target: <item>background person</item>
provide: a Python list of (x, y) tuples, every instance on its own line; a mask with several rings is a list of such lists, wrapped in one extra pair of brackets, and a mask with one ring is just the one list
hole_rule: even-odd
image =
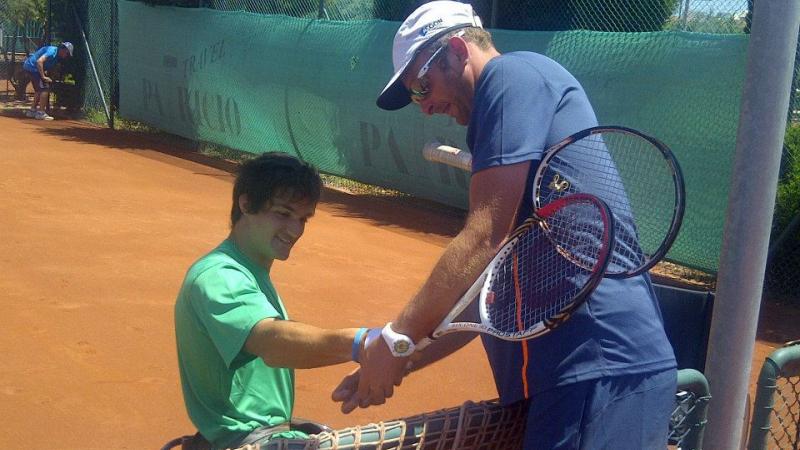
[(42, 47), (28, 57), (23, 64), (23, 69), (30, 79), (34, 89), (34, 100), (31, 109), (25, 112), (25, 116), (41, 120), (53, 120), (53, 117), (47, 114), (46, 110), (49, 103), (49, 97), (52, 80), (47, 74), (57, 63), (72, 57), (74, 48), (70, 42), (64, 42), (56, 46), (51, 45)]
[[(465, 226), (447, 247), (426, 282), (387, 329), (384, 343), (377, 339), (362, 352), (361, 369), (346, 378), (334, 392), (333, 399), (343, 402), (343, 412), (384, 402), (400, 382), (409, 358), (392, 354), (389, 349), (398, 341), (417, 341), (429, 335), (489, 261), (509, 232), (532, 212), (532, 180), (544, 150), (573, 133), (598, 124), (582, 85), (561, 66), (547, 57), (529, 52), (499, 53), (470, 5), (451, 1), (434, 1), (420, 6), (401, 25), (394, 38), (393, 57), (395, 73), (378, 98), (378, 107), (396, 111), (414, 101), (425, 115), (445, 114), (467, 128), (467, 144), (472, 155), (472, 175), (469, 188), (469, 210)], [(530, 341), (510, 342), (482, 335), (502, 404), (529, 401), (525, 449), (639, 449), (665, 447), (676, 384), (676, 362), (666, 334), (648, 275), (621, 280), (604, 279), (590, 299), (565, 323), (547, 335)], [(446, 351), (452, 351), (469, 337), (463, 336)]]

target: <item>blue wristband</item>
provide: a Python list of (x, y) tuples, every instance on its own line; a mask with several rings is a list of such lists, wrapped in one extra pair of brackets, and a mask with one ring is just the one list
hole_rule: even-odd
[(365, 327), (362, 327), (356, 332), (352, 346), (351, 355), (352, 361), (359, 362), (358, 360), (360, 349), (361, 340), (363, 336), (369, 329)]

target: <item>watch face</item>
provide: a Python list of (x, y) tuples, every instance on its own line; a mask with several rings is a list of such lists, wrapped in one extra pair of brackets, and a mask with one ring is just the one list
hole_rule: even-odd
[(394, 344), (394, 348), (395, 352), (399, 354), (403, 354), (409, 351), (409, 343), (406, 341), (396, 341)]

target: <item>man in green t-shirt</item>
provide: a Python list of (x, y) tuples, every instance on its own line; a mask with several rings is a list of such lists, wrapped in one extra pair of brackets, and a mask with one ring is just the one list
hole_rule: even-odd
[(270, 279), (270, 269), (274, 260), (286, 260), (315, 210), (320, 195), (321, 183), (318, 171), (306, 163), (282, 153), (267, 153), (243, 164), (234, 184), (230, 235), (216, 248), (193, 264), (187, 272), (175, 304), (175, 325), (180, 374), (184, 399), (189, 416), (201, 435), (215, 448), (225, 448), (265, 442), (272, 438), (306, 438), (305, 434), (288, 428), (294, 404), (294, 368), (310, 368), (342, 363), (357, 358), (365, 337), (365, 329), (323, 329), (289, 320), (286, 310)]

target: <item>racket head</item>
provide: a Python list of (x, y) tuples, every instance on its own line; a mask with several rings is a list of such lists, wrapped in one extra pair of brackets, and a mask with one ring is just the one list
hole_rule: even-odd
[(560, 198), (582, 192), (597, 196), (608, 205), (614, 217), (615, 229), (615, 246), (606, 276), (613, 278), (624, 278), (638, 275), (648, 270), (664, 257), (678, 235), (685, 210), (685, 190), (682, 172), (674, 155), (668, 147), (658, 140), (633, 129), (615, 126), (601, 126), (587, 129), (573, 135), (547, 150), (534, 176), (534, 207), (539, 208)]
[(574, 311), (586, 301), (602, 279), (609, 263), (614, 237), (613, 217), (608, 207), (602, 200), (586, 193), (562, 197), (541, 208), (511, 234), (488, 270), (479, 295), (479, 311), (481, 331), (506, 340), (523, 340), (539, 336), (550, 331), (566, 321)]

